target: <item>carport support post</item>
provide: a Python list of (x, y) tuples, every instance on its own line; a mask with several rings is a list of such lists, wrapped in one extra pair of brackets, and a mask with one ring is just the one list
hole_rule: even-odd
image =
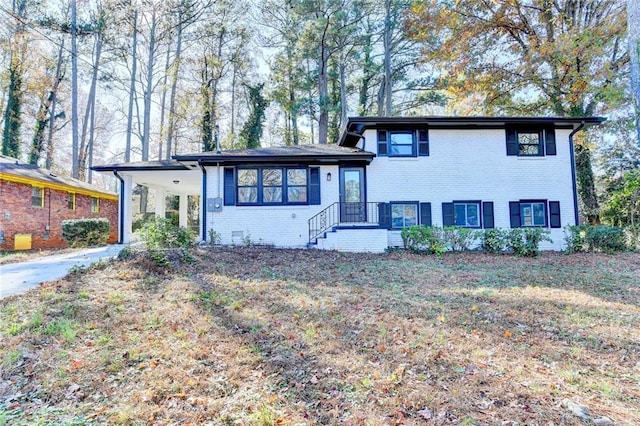
[(187, 228), (188, 224), (188, 194), (179, 194), (179, 226), (182, 227)]
[(125, 244), (129, 244), (131, 241), (132, 227), (132, 222), (133, 218), (132, 213), (132, 200), (133, 178), (129, 175), (120, 175), (121, 183), (121, 189), (119, 206), (120, 238), (120, 243)]
[(155, 217), (164, 219), (166, 216), (166, 193), (164, 187), (155, 187)]

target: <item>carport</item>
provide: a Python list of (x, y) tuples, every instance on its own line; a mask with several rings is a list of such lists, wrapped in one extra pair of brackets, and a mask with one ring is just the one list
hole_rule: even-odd
[(199, 212), (202, 225), (202, 216), (203, 203), (205, 198), (202, 189), (203, 173), (197, 163), (184, 164), (173, 160), (165, 161), (156, 161), (125, 163), (97, 166), (91, 167), (94, 171), (113, 174), (119, 180), (119, 230), (118, 235), (119, 243), (130, 243), (132, 234), (133, 210), (133, 189), (138, 185), (146, 186), (155, 192), (155, 212), (157, 216), (164, 217), (166, 213), (166, 205), (165, 200), (168, 195), (179, 195), (179, 225), (187, 228), (188, 196), (200, 195)]

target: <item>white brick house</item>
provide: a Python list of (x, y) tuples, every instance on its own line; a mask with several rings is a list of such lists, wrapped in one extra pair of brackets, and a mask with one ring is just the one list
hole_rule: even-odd
[[(268, 148), (176, 155), (172, 161), (106, 165), (95, 167), (97, 171), (115, 173), (121, 183), (121, 242), (127, 242), (130, 237), (130, 191), (136, 182), (156, 189), (159, 201), (167, 194), (200, 195), (201, 214), (200, 239), (207, 240), (215, 234), (222, 244), (262, 243), (283, 247), (311, 247), (349, 251), (383, 251), (389, 247), (402, 246), (400, 232), (403, 226), (418, 224), (443, 226), (454, 225), (477, 229), (537, 226), (549, 229), (553, 243), (544, 243), (542, 249), (562, 250), (564, 243), (563, 226), (578, 224), (577, 199), (572, 135), (586, 126), (602, 123), (603, 118), (445, 117), (358, 117), (349, 119), (338, 144)], [(164, 214), (164, 209), (161, 201), (156, 204), (156, 213)], [(181, 224), (184, 209), (181, 201)]]

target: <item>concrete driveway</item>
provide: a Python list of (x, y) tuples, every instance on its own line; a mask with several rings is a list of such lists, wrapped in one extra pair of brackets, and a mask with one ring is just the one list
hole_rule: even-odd
[(106, 246), (82, 249), (68, 253), (53, 255), (18, 263), (0, 265), (0, 298), (21, 293), (38, 286), (42, 282), (55, 280), (64, 277), (73, 266), (86, 267), (100, 260), (108, 260), (114, 258), (126, 245), (115, 244)]

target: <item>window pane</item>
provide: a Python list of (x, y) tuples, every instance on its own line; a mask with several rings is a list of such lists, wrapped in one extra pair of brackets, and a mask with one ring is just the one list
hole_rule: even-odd
[(391, 136), (391, 144), (394, 145), (409, 145), (409, 146), (413, 144), (413, 135), (410, 133), (392, 133)]
[(390, 154), (395, 155), (413, 155), (413, 148), (414, 140), (412, 133), (390, 133)]
[(282, 187), (263, 187), (263, 203), (282, 203)]
[(479, 208), (478, 204), (467, 204), (467, 226), (476, 227), (480, 226), (479, 225)]
[(466, 226), (466, 213), (465, 204), (455, 204), (454, 207), (454, 224), (457, 226)]
[(392, 227), (395, 228), (402, 228), (404, 223), (404, 205), (400, 204), (392, 204)]
[(521, 215), (522, 225), (525, 226), (533, 226), (532, 211), (531, 204), (522, 204), (520, 205), (521, 209)]
[(263, 186), (282, 186), (282, 169), (264, 169), (262, 172), (263, 183), (262, 181)]
[(404, 226), (413, 226), (417, 224), (417, 205), (411, 204), (406, 204), (404, 210)]
[(307, 201), (307, 190), (306, 186), (297, 186), (295, 187), (288, 187), (288, 191), (287, 194), (289, 203), (299, 203), (297, 202), (303, 203)]
[(522, 155), (540, 155), (540, 134), (536, 132), (522, 133), (518, 132), (519, 154)]
[(287, 169), (287, 185), (307, 185), (307, 174), (306, 169)]
[(257, 169), (238, 169), (238, 186), (253, 186), (257, 185)]
[(533, 225), (538, 226), (545, 226), (545, 219), (544, 204), (542, 203), (535, 203), (531, 206), (533, 206)]
[(42, 207), (43, 205), (42, 199), (43, 197), (43, 188), (33, 187), (32, 190), (32, 206), (35, 207)]
[(539, 135), (537, 132), (525, 133), (520, 133), (519, 131), (518, 136), (518, 142), (521, 144), (528, 144), (535, 145), (539, 144)]
[(238, 190), (238, 203), (257, 203), (257, 187), (239, 187)]

